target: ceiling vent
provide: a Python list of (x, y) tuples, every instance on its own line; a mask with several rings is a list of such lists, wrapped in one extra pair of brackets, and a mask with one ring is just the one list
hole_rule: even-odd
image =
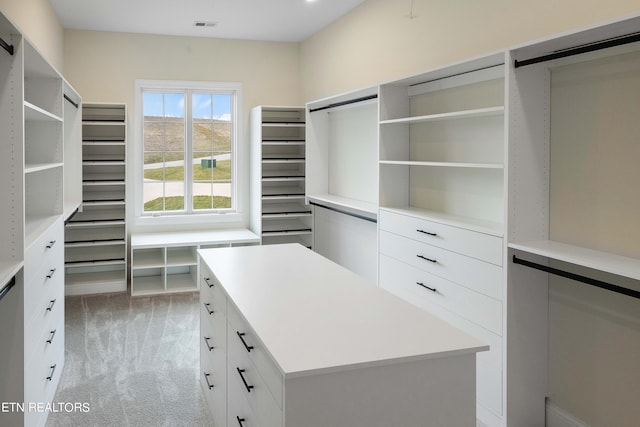
[(217, 25), (217, 22), (207, 21), (195, 21), (194, 24), (195, 27), (203, 28), (208, 27), (213, 27)]

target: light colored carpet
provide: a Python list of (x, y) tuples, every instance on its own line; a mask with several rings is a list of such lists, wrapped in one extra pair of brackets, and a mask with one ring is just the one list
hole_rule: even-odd
[(50, 413), (47, 427), (66, 426), (184, 426), (194, 427), (211, 425), (199, 387), (199, 313), (198, 294), (181, 294), (131, 298), (126, 294), (110, 294), (66, 298), (66, 321), (65, 366), (54, 402), (88, 402), (89, 412)]

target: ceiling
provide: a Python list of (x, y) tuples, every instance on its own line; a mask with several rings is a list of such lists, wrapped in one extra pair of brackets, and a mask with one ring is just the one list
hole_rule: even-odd
[[(331, 23), (366, 0), (299, 0), (50, 0), (64, 28), (72, 29), (208, 37), (295, 42), (302, 41)], [(198, 21), (207, 25), (198, 27), (194, 24)]]

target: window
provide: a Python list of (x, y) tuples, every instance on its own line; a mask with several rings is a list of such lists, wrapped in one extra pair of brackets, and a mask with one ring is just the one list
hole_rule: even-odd
[(138, 123), (138, 192), (136, 200), (137, 217), (175, 217), (187, 215), (214, 215), (238, 212), (236, 169), (237, 162), (238, 116), (241, 86), (234, 83), (207, 83), (136, 81), (136, 111)]

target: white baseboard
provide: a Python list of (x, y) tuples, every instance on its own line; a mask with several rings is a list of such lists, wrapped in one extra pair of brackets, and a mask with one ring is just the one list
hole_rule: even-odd
[(590, 427), (588, 424), (580, 420), (559, 407), (547, 399), (546, 406), (546, 427)]

